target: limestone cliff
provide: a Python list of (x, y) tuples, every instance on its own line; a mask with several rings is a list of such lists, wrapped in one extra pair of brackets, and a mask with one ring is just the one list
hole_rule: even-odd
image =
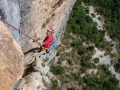
[[(64, 32), (64, 28), (66, 24), (70, 12), (76, 0), (0, 0), (0, 17), (9, 23), (29, 36), (34, 39), (39, 39), (38, 42), (42, 42), (46, 35), (46, 31), (49, 27), (53, 27), (55, 30), (54, 38), (57, 40), (57, 44), (61, 43), (60, 42), (60, 38), (63, 32)], [(13, 84), (21, 78), (22, 78), (23, 72), (23, 64), (26, 65), (27, 65), (33, 62), (37, 53), (33, 53), (32, 50), (37, 47), (41, 47), (39, 45), (28, 38), (19, 32), (15, 30), (9, 26), (6, 25), (6, 27), (1, 21), (0, 23), (0, 80), (1, 84), (0, 86), (0, 90), (12, 90), (13, 86)], [(29, 76), (33, 79), (32, 80), (30, 83), (34, 83), (34, 81), (38, 83), (33, 87), (39, 86), (40, 88), (39, 90), (43, 89), (42, 84), (41, 84), (43, 79), (42, 78), (41, 76), (37, 76), (42, 79), (39, 80), (36, 81), (34, 80), (36, 73), (33, 73), (33, 74)], [(53, 57), (54, 57), (56, 52), (54, 50), (49, 53), (48, 57), (51, 61)], [(32, 89), (31, 88), (32, 85), (29, 86), (27, 85), (22, 86), (17, 83), (18, 87), (20, 86), (24, 88), (24, 90)], [(46, 75), (49, 70), (47, 69), (45, 74), (44, 75), (46, 79)], [(28, 89), (25, 89), (24, 86), (27, 86)], [(44, 68), (42, 68), (42, 72), (44, 72)], [(24, 62), (23, 59), (23, 52), (24, 54)], [(37, 73), (37, 75), (41, 75), (38, 73)], [(23, 78), (22, 80), (24, 81), (25, 79)], [(46, 67), (48, 68), (47, 64)], [(14, 90), (16, 88), (15, 86)], [(40, 81), (41, 80), (41, 83), (40, 82)]]
[[(60, 38), (64, 30), (63, 30), (66, 24), (67, 20), (69, 16), (69, 14), (76, 0), (19, 0), (21, 13), (21, 25), (20, 30), (22, 31), (33, 38), (34, 39), (39, 39), (38, 43), (39, 42), (42, 42), (46, 35), (46, 31), (49, 27), (53, 27), (55, 30), (54, 38), (57, 40), (57, 44), (61, 43), (60, 42)], [(20, 34), (22, 48), (24, 52), (28, 52), (32, 49), (38, 47), (40, 46), (36, 43), (32, 42), (32, 40), (31, 40), (23, 35), (24, 34)], [(25, 57), (25, 65), (35, 59), (33, 59), (35, 55), (33, 54), (35, 53), (31, 53), (31, 56), (30, 54)], [(54, 53), (50, 53), (53, 54), (48, 56), (50, 57), (48, 57), (50, 60), (55, 56)]]
[(15, 82), (19, 80), (22, 76), (23, 72), (23, 54), (20, 47), (19, 46), (14, 39), (12, 34), (10, 30), (0, 21), (0, 90), (12, 90), (12, 88)]
[[(0, 15), (2, 19), (4, 19), (9, 23), (18, 29), (20, 28), (20, 12), (19, 5), (17, 0), (0, 0)], [(17, 44), (18, 42), (20, 46), (20, 39), (19, 32), (10, 27), (8, 28), (12, 31), (14, 38), (17, 42)]]
[[(74, 4), (74, 2), (77, 0), (19, 0), (21, 12), (21, 29), (20, 27), (21, 31), (22, 31), (30, 36), (35, 39), (38, 38), (40, 39), (39, 42), (43, 42), (41, 41), (45, 38), (46, 34), (46, 30), (50, 27), (52, 27), (56, 30), (55, 31), (54, 37), (59, 36), (59, 34), (63, 31), (61, 31), (66, 23), (67, 19), (69, 15), (70, 10)], [(35, 43), (34, 43), (23, 35), (22, 33), (21, 35), (21, 40), (23, 51), (25, 52), (34, 47), (39, 46)]]

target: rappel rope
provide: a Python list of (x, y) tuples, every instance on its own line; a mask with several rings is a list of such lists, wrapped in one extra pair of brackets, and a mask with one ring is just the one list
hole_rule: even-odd
[(41, 46), (41, 44), (40, 43), (36, 41), (32, 38), (21, 31), (10, 24), (4, 20), (0, 18), (0, 20), (13, 28), (23, 34), (30, 39), (37, 43)]

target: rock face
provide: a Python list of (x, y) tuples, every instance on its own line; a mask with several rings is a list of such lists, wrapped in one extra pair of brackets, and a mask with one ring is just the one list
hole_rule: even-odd
[[(17, 0), (0, 0), (0, 15), (2, 19), (4, 19), (9, 23), (18, 29), (20, 28), (20, 12), (19, 5)], [(10, 27), (9, 28), (12, 32), (14, 37), (17, 42), (17, 44), (18, 42), (20, 46), (20, 37), (19, 39), (20, 35), (19, 37), (19, 32)]]
[[(60, 38), (62, 34), (64, 31), (65, 26), (69, 16), (69, 14), (76, 0), (19, 0), (21, 13), (21, 26), (20, 30), (28, 35), (34, 39), (39, 39), (38, 43), (39, 42), (42, 42), (46, 35), (46, 31), (49, 27), (53, 27), (55, 30), (55, 31), (54, 35), (53, 35), (57, 42), (57, 44), (60, 44)], [(24, 78), (14, 86), (17, 88), (14, 90), (44, 90), (50, 90), (50, 86), (49, 86), (51, 82), (48, 83), (48, 82), (50, 79), (49, 77), (45, 77), (50, 73), (48, 68), (47, 70), (45, 68), (41, 69), (40, 67), (40, 72), (39, 72), (40, 74), (31, 72), (33, 73), (32, 74), (27, 76)], [(23, 51), (25, 55), (25, 65), (27, 65), (34, 61), (37, 53), (33, 53), (32, 50), (35, 50), (36, 47), (40, 47), (38, 44), (33, 42), (28, 38), (21, 34), (20, 33), (21, 39), (21, 43)], [(51, 50), (49, 54), (48, 52), (48, 55), (42, 55), (40, 59), (43, 60), (47, 57), (49, 59), (48, 62), (49, 64), (50, 60), (52, 60), (55, 55), (55, 50)], [(44, 73), (44, 71), (48, 71), (47, 72), (43, 74), (41, 74), (42, 70)]]
[(10, 30), (0, 21), (0, 90), (12, 90), (14, 83), (19, 80), (22, 76), (23, 72), (23, 54), (20, 47), (19, 46), (14, 39)]
[[(61, 43), (60, 42), (60, 38), (64, 30), (63, 30), (66, 24), (67, 20), (69, 16), (69, 14), (76, 0), (19, 0), (21, 13), (21, 26), (20, 30), (22, 31), (34, 39), (39, 39), (38, 43), (39, 42), (42, 42), (46, 35), (46, 31), (49, 27), (53, 27), (55, 30), (54, 37), (57, 41), (57, 44)], [(20, 34), (22, 48), (25, 53), (30, 51), (30, 50), (40, 46), (36, 43), (31, 40), (22, 34)], [(33, 52), (30, 56), (30, 54), (26, 56), (25, 57), (25, 64), (29, 63), (27, 62), (33, 62), (30, 60), (34, 60), (33, 57), (35, 56)], [(55, 51), (54, 53), (51, 53), (48, 58), (50, 58), (50, 60), (54, 57), (55, 53), (54, 55)]]
[[(42, 42), (43, 40), (46, 36), (46, 31), (49, 27), (53, 27), (55, 30), (54, 37), (56, 40), (58, 45), (60, 42), (60, 38), (63, 32), (64, 32), (64, 28), (68, 19), (69, 15), (70, 12), (76, 0), (0, 0), (0, 17), (9, 23), (19, 29), (27, 35), (36, 40), (37, 39), (39, 39), (38, 42)], [(29, 38), (10, 27), (8, 25), (8, 29), (1, 21), (0, 24), (0, 84), (0, 90), (11, 90), (16, 82), (17, 81), (21, 78), (22, 78), (23, 70), (24, 65), (22, 64), (27, 65), (34, 61), (37, 53), (33, 53), (32, 51), (36, 48), (40, 47), (38, 44), (29, 39)], [(52, 60), (55, 55), (55, 50), (51, 50), (53, 51), (50, 51), (49, 55), (47, 55), (50, 60)], [(38, 88), (40, 88), (42, 80), (40, 84), (38, 80), (37, 83), (35, 86), (38, 85)], [(32, 85), (28, 86), (26, 87), (30, 89), (31, 89)], [(31, 77), (33, 78), (33, 82), (32, 80), (31, 83), (34, 83), (34, 78), (36, 77)], [(27, 89), (23, 87), (24, 89), (25, 90), (29, 90)], [(23, 57), (23, 52), (25, 56)], [(41, 76), (38, 78), (42, 78)], [(34, 73), (33, 76), (35, 76)], [(47, 56), (43, 57), (44, 58)], [(27, 85), (26, 83), (25, 86)], [(34, 89), (37, 90), (38, 90), (38, 89)], [(40, 90), (43, 88), (41, 87), (42, 88)]]
[(31, 73), (25, 77), (21, 79), (17, 84), (16, 82), (15, 89), (13, 90), (50, 90), (51, 84), (51, 79), (53, 76), (54, 75), (50, 72), (50, 68), (46, 63), (44, 67), (42, 65), (39, 69), (39, 72), (35, 72)]
[[(59, 34), (62, 32), (63, 31), (61, 31), (66, 23), (67, 19), (68, 19), (69, 13), (76, 0), (19, 0), (21, 13), (20, 12), (21, 16), (21, 29), (20, 27), (21, 31), (22, 31), (34, 39), (38, 38), (40, 39), (39, 42), (43, 42), (41, 41), (45, 38), (46, 34), (46, 30), (50, 27), (52, 27), (56, 30), (55, 31), (54, 37), (58, 39)], [(23, 51), (25, 52), (37, 46), (39, 47), (39, 45), (35, 43), (34, 43), (28, 38), (22, 34), (21, 35), (21, 40)]]

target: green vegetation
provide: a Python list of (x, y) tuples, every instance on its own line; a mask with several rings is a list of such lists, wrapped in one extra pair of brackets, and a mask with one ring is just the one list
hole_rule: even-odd
[(95, 64), (85, 60), (84, 61), (83, 60), (81, 64), (83, 68), (87, 68), (88, 69), (92, 68), (96, 68)]
[(60, 50), (58, 50), (56, 56), (59, 56), (60, 54)]
[(89, 77), (84, 77), (83, 81), (85, 82), (87, 86), (84, 87), (83, 90), (119, 90), (119, 88), (115, 86), (118, 86), (119, 82), (115, 77), (109, 78), (107, 77), (109, 76), (105, 77), (107, 76), (102, 76), (98, 77), (98, 76), (93, 77), (87, 76)]
[(72, 59), (68, 60), (68, 63), (71, 65), (73, 65), (73, 61), (71, 60)]
[[(111, 38), (117, 42), (118, 43), (120, 43), (120, 35), (117, 34), (120, 33), (120, 1), (118, 0), (115, 1), (111, 0), (84, 0), (82, 1), (89, 5), (94, 5), (92, 6), (96, 7), (96, 9), (97, 13), (98, 13), (104, 17), (105, 17), (105, 25), (104, 25), (107, 30), (107, 31), (110, 36), (110, 38)], [(116, 58), (118, 58), (120, 53), (120, 45), (116, 45), (118, 46), (116, 47), (118, 52), (118, 54), (116, 53), (112, 53), (112, 56)], [(107, 49), (109, 53), (111, 52), (110, 48)], [(117, 69), (116, 71), (118, 71)]]
[[(98, 25), (94, 22), (93, 22), (92, 18), (87, 15), (86, 16), (86, 12), (83, 8), (83, 7), (78, 4), (79, 1), (77, 1), (71, 12), (71, 14), (69, 18), (68, 24), (66, 28), (67, 32), (70, 33), (72, 32), (74, 34), (78, 34), (76, 35), (80, 37), (80, 40), (77, 40), (76, 38), (72, 38), (75, 39), (74, 42), (73, 41), (72, 46), (75, 46), (80, 51), (79, 54), (84, 54), (85, 52), (86, 54), (85, 49), (84, 47), (81, 47), (83, 41), (88, 41), (95, 44), (96, 47), (101, 48), (107, 51), (107, 49), (111, 47), (109, 43), (108, 45), (108, 43), (104, 41), (105, 30), (102, 31), (97, 29), (96, 25)], [(75, 11), (78, 10), (80, 11)], [(94, 15), (93, 16), (94, 18)]]
[[(119, 82), (116, 78), (109, 70), (109, 66), (105, 65), (101, 65), (97, 63), (99, 63), (99, 58), (92, 59), (92, 55), (95, 53), (94, 50), (96, 46), (99, 50), (103, 50), (106, 52), (105, 55), (112, 55), (114, 58), (119, 59), (119, 54), (115, 53), (111, 53), (112, 49), (111, 44), (110, 42), (105, 41), (104, 37), (105, 33), (105, 30), (98, 30), (97, 27), (97, 23), (93, 22), (92, 18), (87, 15), (89, 11), (89, 9), (82, 6), (81, 5), (82, 1), (84, 1), (86, 5), (92, 5), (94, 6), (96, 11), (102, 15), (103, 15), (103, 18), (99, 16), (99, 20), (104, 20), (102, 19), (106, 17), (105, 22), (106, 23), (104, 27), (108, 30), (108, 33), (113, 40), (119, 41), (119, 35), (113, 36), (117, 33), (119, 33), (119, 28), (116, 27), (119, 25), (120, 28), (120, 25), (118, 24), (115, 28), (113, 22), (118, 23), (118, 21), (113, 21), (118, 19), (115, 19), (119, 18), (116, 12), (111, 16), (109, 15), (113, 14), (110, 12), (114, 12), (112, 8), (113, 8), (114, 7), (110, 6), (111, 8), (104, 8), (112, 4), (115, 4), (116, 2), (120, 4), (118, 1), (114, 2), (115, 1), (103, 0), (100, 1), (96, 0), (77, 0), (77, 1), (71, 12), (66, 28), (64, 35), (62, 39), (62, 44), (59, 48), (57, 56), (59, 61), (55, 62), (53, 61), (51, 66), (51, 70), (55, 75), (55, 77), (61, 81), (60, 86), (61, 90), (76, 90), (80, 89), (85, 90), (120, 90), (118, 86)], [(115, 67), (116, 71), (120, 72), (120, 59), (119, 63), (115, 65)], [(97, 73), (93, 72), (95, 71), (89, 72), (89, 70), (93, 70), (95, 70), (93, 69), (97, 70)], [(73, 49), (69, 52), (65, 52), (63, 51), (68, 50), (71, 48)], [(65, 65), (63, 65), (63, 61), (66, 61)], [(95, 17), (95, 14), (92, 14), (92, 17)], [(117, 48), (120, 48), (120, 42)], [(116, 7), (118, 7), (117, 5), (115, 8), (114, 10), (117, 10)], [(114, 18), (115, 13), (116, 18)]]
[(120, 73), (120, 59), (119, 57), (118, 62), (115, 66), (115, 70), (119, 73)]
[(51, 66), (51, 70), (55, 75), (59, 75), (60, 73), (60, 75), (65, 73), (65, 71), (63, 67), (61, 66), (57, 66), (59, 65), (55, 66)]
[(58, 81), (56, 80), (52, 80), (52, 85), (51, 90), (58, 90)]
[[(105, 27), (107, 30), (107, 31), (112, 39), (119, 43), (120, 41), (120, 35), (117, 34), (120, 33), (120, 29), (119, 31), (120, 27), (120, 22), (119, 24), (120, 20), (120, 1), (119, 0), (113, 1), (115, 0), (83, 0), (83, 2), (89, 5), (94, 5), (92, 6), (96, 7), (96, 9), (97, 13), (98, 13), (104, 17), (105, 17)], [(120, 51), (117, 52), (119, 52), (120, 54)], [(118, 50), (120, 49), (120, 46), (119, 49)]]
[(95, 61), (93, 62), (98, 63), (99, 62), (99, 58), (95, 58)]
[(83, 90), (119, 90), (118, 86), (119, 82), (115, 77), (115, 76), (111, 74), (112, 73), (108, 70), (108, 66), (104, 65), (101, 65), (99, 66), (100, 74), (98, 75), (93, 76), (95, 77), (91, 76), (86, 76), (83, 78), (83, 82), (86, 83), (86, 86), (83, 86)]
[(114, 54), (113, 52), (111, 56), (115, 57), (116, 59), (120, 57), (119, 56), (118, 53), (114, 52)]

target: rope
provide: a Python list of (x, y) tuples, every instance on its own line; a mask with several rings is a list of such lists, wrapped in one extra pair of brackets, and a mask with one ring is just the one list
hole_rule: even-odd
[(13, 26), (7, 22), (0, 18), (0, 20), (10, 26), (24, 35), (30, 39), (37, 43), (41, 46), (41, 44), (33, 39), (32, 38), (21, 31)]

